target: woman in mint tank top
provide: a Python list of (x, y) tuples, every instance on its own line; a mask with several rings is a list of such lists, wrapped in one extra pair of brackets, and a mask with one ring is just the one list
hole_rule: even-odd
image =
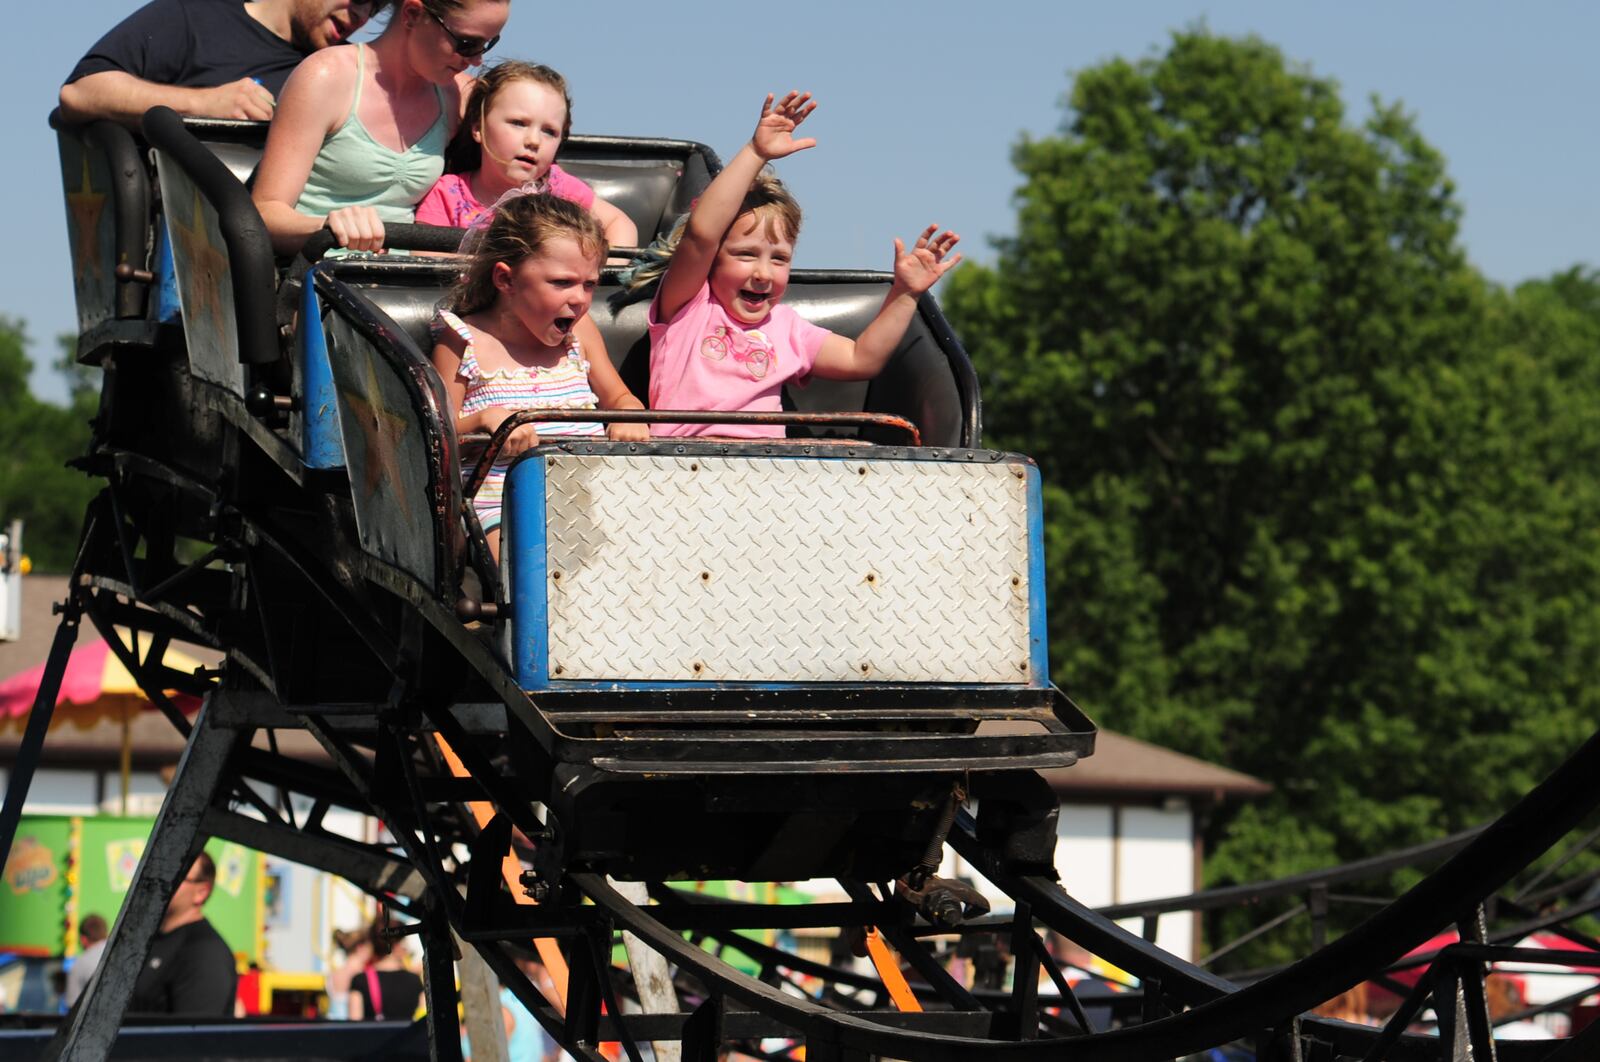
[(294, 70), (280, 95), (254, 185), (253, 197), (278, 253), (294, 253), (317, 229), (331, 228), (340, 245), (359, 251), (381, 248), (385, 223), (412, 222), (415, 205), (442, 173), (444, 149), (460, 122), (464, 84), (471, 84), (469, 72), (497, 40), (508, 17), (510, 0), (388, 0), (389, 23), (373, 42), (316, 51)]

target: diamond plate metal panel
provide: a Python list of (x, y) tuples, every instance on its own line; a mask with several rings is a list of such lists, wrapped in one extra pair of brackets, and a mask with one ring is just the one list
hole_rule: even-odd
[(560, 455), (547, 458), (549, 673), (552, 680), (1017, 683), (1030, 680), (1027, 486), (1021, 465), (911, 461), (725, 457), (682, 458)]

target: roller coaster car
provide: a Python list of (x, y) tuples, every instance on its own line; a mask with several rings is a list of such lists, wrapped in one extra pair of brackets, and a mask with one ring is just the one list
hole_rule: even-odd
[[(869, 385), (817, 384), (785, 395), (786, 441), (551, 442), (522, 457), (509, 474), (500, 564), (490, 563), (440, 382), (428, 361), (428, 318), (456, 268), (447, 259), (359, 255), (279, 272), (245, 186), (264, 130), (244, 123), (185, 123), (160, 109), (145, 118), (155, 166), (126, 130), (107, 124), (60, 131), (82, 357), (107, 370), (87, 470), (107, 483), (88, 511), (70, 595), (0, 814), (0, 863), (11, 845), (80, 615), (136, 634), (106, 641), (189, 743), (93, 983), (40, 1057), (109, 1057), (137, 975), (200, 834), (219, 836), (341, 875), (415, 920), (425, 942), (430, 1056), (457, 1056), (454, 947), (464, 939), (574, 1058), (603, 1062), (599, 1041), (681, 1040), (684, 1059), (716, 1059), (720, 1043), (767, 1057), (762, 1036), (801, 1041), (812, 1062), (872, 1057), (1169, 1060), (1252, 1038), (1259, 1058), (1594, 1058), (1600, 1024), (1560, 1044), (1495, 1039), (1483, 981), (1488, 961), (1540, 962), (1540, 951), (1506, 945), (1544, 927), (1591, 951), (1596, 942), (1567, 923), (1591, 914), (1592, 873), (1540, 885), (1596, 837), (1590, 832), (1513, 896), (1501, 890), (1594, 812), (1599, 734), (1489, 828), (1349, 868), (1093, 912), (1062, 890), (1053, 867), (1055, 800), (1034, 769), (1068, 764), (1093, 750), (1094, 726), (1048, 681), (1037, 470), (1026, 459), (981, 449), (977, 387), (960, 346), (928, 298), (885, 373)], [(1242, 987), (1164, 952), (1109, 919), (1139, 916), (1151, 938), (1162, 914), (1304, 895), (1314, 940), (1326, 932), (1331, 885), (1413, 864), (1421, 852), (1456, 853), (1403, 896), (1296, 963)], [(715, 156), (691, 143), (574, 139), (562, 161), (628, 210), (645, 234), (661, 231), (716, 170)], [(183, 1029), (161, 1043), (209, 1054), (400, 1057), (378, 1022), (293, 1028), (294, 1049), (262, 1027)], [(1453, 921), (1465, 941), (1560, 897), (1559, 909), (1442, 950), (1381, 1031), (1304, 1012), (1372, 978)], [(709, 901), (662, 885), (668, 877), (807, 878), (838, 875), (850, 902), (799, 907)], [(801, 314), (853, 335), (882, 300), (883, 274), (796, 272), (789, 293)], [(1114, 997), (1119, 1028), (1097, 1031), (1034, 924), (1046, 925), (1139, 979)], [(790, 955), (740, 930), (832, 926), (873, 949), (878, 979)], [(952, 931), (990, 950), (1006, 934), (1016, 963), (1010, 991), (964, 987), (920, 937)], [(644, 307), (598, 301), (594, 314), (625, 379), (645, 393)], [(933, 873), (946, 841), (1016, 903), (1010, 918), (971, 919), (974, 896)], [(328, 753), (336, 770), (242, 743), (239, 732), (302, 726)], [(333, 805), (373, 811), (393, 841), (365, 846), (330, 836), (321, 825)], [(627, 1014), (611, 962), (613, 928), (627, 929), (657, 954), (631, 957), (642, 1014)], [(226, 651), (223, 674), (180, 675), (161, 664), (166, 644), (180, 639)], [(567, 987), (548, 997), (518, 969), (505, 945), (530, 939)], [(450, 249), (460, 233), (395, 226), (403, 247)], [(743, 953), (763, 968), (757, 980), (685, 937), (686, 932)], [(161, 691), (207, 695), (194, 728)], [(1405, 1031), (1432, 1000), (1440, 1036)], [(1213, 958), (1283, 922), (1280, 915), (1216, 950)], [(1030, 723), (1030, 734), (984, 732), (990, 720)], [(700, 415), (658, 411), (592, 416), (684, 420)], [(907, 986), (896, 956), (923, 979)], [(616, 888), (605, 874), (649, 883)]]
[[(501, 712), (472, 774), (492, 773), (549, 810), (538, 859), (548, 877), (577, 866), (628, 877), (787, 879), (851, 873), (882, 881), (906, 873), (948, 829), (953, 790), (992, 795), (990, 822), (1029, 822), (1033, 864), (1049, 866), (1051, 798), (1023, 778), (1091, 752), (1094, 726), (1048, 681), (1038, 470), (1025, 458), (980, 449), (977, 387), (967, 358), (929, 297), (881, 377), (867, 385), (819, 381), (784, 396), (792, 437), (773, 441), (549, 442), (518, 461), (508, 476), (503, 561), (494, 567), (463, 491), (453, 419), (428, 356), (432, 311), (460, 268), (453, 259), (358, 255), (314, 263), (296, 288), (281, 285), (264, 230), (239, 176), (249, 168), (238, 144), (201, 141), (235, 125), (189, 128), (170, 110), (146, 115), (183, 334), (157, 336), (143, 352), (171, 381), (157, 392), (129, 379), (132, 350), (114, 354), (122, 384), (107, 394), (139, 394), (131, 430), (111, 428), (97, 458), (152, 483), (144, 509), (187, 536), (227, 545), (246, 572), (225, 612), (239, 702), (310, 717), (365, 704), (376, 718), (400, 699), (459, 741), (462, 705)], [(606, 141), (607, 193), (653, 233), (715, 169), (714, 157), (692, 144)], [(860, 332), (884, 299), (887, 273), (796, 271), (788, 300), (803, 315), (845, 335)], [(620, 304), (610, 272), (592, 311), (623, 377), (645, 394), (648, 359), (644, 303)], [(453, 247), (458, 231), (396, 226), (392, 238), (425, 248)], [(989, 719), (1033, 721), (1035, 734), (980, 734)]]

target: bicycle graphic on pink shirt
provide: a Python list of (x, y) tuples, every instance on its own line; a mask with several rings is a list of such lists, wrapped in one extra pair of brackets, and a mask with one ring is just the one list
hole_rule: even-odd
[(731, 353), (734, 361), (744, 364), (751, 377), (757, 380), (764, 379), (777, 359), (775, 349), (761, 330), (752, 330), (748, 332), (719, 325), (703, 339), (700, 348), (701, 355), (713, 361), (721, 361)]

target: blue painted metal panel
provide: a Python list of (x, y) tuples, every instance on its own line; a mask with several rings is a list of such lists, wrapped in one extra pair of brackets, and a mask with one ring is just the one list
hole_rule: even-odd
[(301, 368), (302, 454), (307, 467), (318, 469), (335, 469), (344, 467), (346, 462), (336, 400), (335, 388), (320, 305), (314, 285), (316, 266), (305, 275), (298, 333), (299, 356)]
[(177, 286), (170, 241), (167, 227), (164, 223), (156, 226), (157, 242), (154, 261), (154, 272), (157, 279), (156, 293), (155, 319), (163, 323), (177, 322), (181, 316), (181, 307)]
[(1030, 684), (1038, 688), (1049, 684), (1049, 666), (1044, 537), (1044, 520), (1041, 476), (1037, 466), (1029, 465), (1026, 471), (1028, 518), (1029, 554)]
[(549, 667), (546, 490), (546, 463), (536, 455), (514, 463), (507, 476), (501, 528), (501, 553), (510, 600), (510, 655), (518, 685), (529, 691), (549, 688)]

